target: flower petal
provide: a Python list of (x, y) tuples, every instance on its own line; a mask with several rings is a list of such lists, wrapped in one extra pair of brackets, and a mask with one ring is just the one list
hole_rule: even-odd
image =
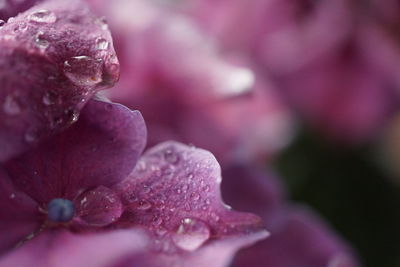
[(78, 194), (102, 185), (108, 187), (124, 179), (132, 170), (145, 145), (146, 135), (145, 125), (141, 114), (137, 111), (131, 111), (122, 105), (104, 102), (97, 100), (91, 100), (83, 110), (79, 121), (68, 129), (20, 156), (5, 163), (5, 167), (13, 182), (18, 189), (25, 192), (39, 203), (44, 204), (54, 198), (64, 198), (73, 200)]
[(114, 266), (114, 263), (119, 261), (121, 257), (126, 257), (127, 254), (143, 253), (143, 249), (147, 242), (147, 238), (138, 231), (132, 230), (122, 230), (104, 233), (78, 235), (65, 231), (49, 231), (28, 242), (22, 247), (8, 254), (0, 260), (0, 267), (12, 266), (27, 267), (37, 266), (44, 267), (86, 267), (88, 266), (93, 267)]
[(16, 245), (40, 227), (39, 223), (34, 219), (38, 216), (37, 206), (35, 202), (24, 194), (16, 190), (12, 184), (9, 178), (2, 168), (0, 166), (0, 237), (1, 235), (0, 244), (0, 254), (6, 250)]
[(310, 212), (302, 208), (290, 211), (286, 220), (280, 227), (271, 232), (270, 238), (259, 243), (252, 247), (242, 251), (237, 256), (233, 265), (235, 267), (242, 267), (246, 266), (259, 267), (269, 266), (280, 267), (303, 267), (338, 266), (355, 267), (359, 266), (352, 253), (346, 245), (330, 231), (322, 221)]
[[(229, 238), (212, 242), (201, 248), (193, 252), (180, 251), (179, 253), (155, 253), (149, 249), (146, 254), (139, 255), (135, 254), (120, 261), (122, 262), (112, 267), (136, 267), (140, 266), (151, 267), (162, 267), (171, 266), (178, 267), (197, 266), (220, 267), (226, 267), (230, 264), (235, 253), (241, 248), (255, 242), (256, 240), (254, 236), (249, 236), (246, 238)], [(261, 234), (258, 238), (259, 239), (265, 238)]]
[(78, 0), (50, 0), (37, 5), (13, 18), (0, 29), (0, 79), (1, 83), (0, 100), (0, 162), (16, 155), (42, 139), (70, 125), (76, 121), (80, 110), (88, 99), (97, 91), (113, 85), (119, 77), (119, 64), (113, 48), (111, 36), (104, 21), (92, 15), (84, 3)]
[(119, 223), (126, 226), (140, 226), (149, 230), (154, 236), (154, 249), (168, 253), (177, 253), (181, 251), (197, 251), (203, 244), (232, 238), (232, 247), (246, 238), (248, 244), (266, 236), (262, 221), (257, 216), (247, 213), (236, 212), (222, 202), (219, 189), (221, 178), (220, 168), (214, 156), (206, 151), (174, 142), (165, 142), (149, 150), (139, 161), (133, 173), (124, 181), (115, 188), (121, 192), (123, 202), (126, 210)]

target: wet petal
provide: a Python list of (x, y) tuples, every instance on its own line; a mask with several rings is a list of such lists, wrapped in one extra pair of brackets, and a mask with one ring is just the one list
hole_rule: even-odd
[(53, 137), (36, 148), (6, 163), (5, 168), (18, 189), (25, 192), (39, 203), (44, 204), (54, 198), (63, 198), (73, 200), (79, 194), (102, 185), (108, 187), (124, 179), (132, 170), (145, 145), (146, 135), (145, 125), (141, 114), (137, 111), (132, 111), (121, 105), (95, 100), (91, 100), (83, 110), (79, 121), (71, 127), (60, 134)]
[(76, 121), (80, 110), (88, 99), (98, 90), (112, 86), (118, 78), (119, 65), (113, 48), (111, 36), (103, 19), (95, 17), (84, 4), (78, 0), (69, 1), (65, 0), (57, 1), (50, 0), (35, 6), (6, 23), (0, 30), (0, 80), (2, 85), (0, 93), (0, 161), (4, 161), (39, 141), (44, 137), (67, 127)]
[(89, 266), (94, 267), (99, 267), (114, 266), (115, 262), (119, 261), (121, 257), (126, 257), (126, 255), (133, 255), (137, 253), (143, 253), (143, 249), (147, 242), (147, 238), (138, 231), (130, 230), (116, 231), (105, 233), (78, 235), (65, 231), (49, 231), (42, 234), (30, 241), (20, 248), (15, 250), (4, 257), (0, 259), (0, 267), (10, 266), (29, 267), (33, 266), (50, 267), (85, 267)]
[(154, 236), (154, 250), (165, 253), (175, 253), (196, 251), (204, 245), (220, 240), (231, 238), (233, 247), (238, 244), (243, 245), (243, 240), (247, 240), (246, 245), (267, 236), (259, 217), (246, 213), (236, 212), (222, 202), (219, 189), (221, 178), (220, 168), (214, 156), (206, 151), (174, 142), (165, 142), (149, 150), (139, 161), (134, 171), (127, 179), (116, 187), (121, 192), (122, 198), (126, 211), (119, 222), (121, 226), (140, 226), (149, 230)]

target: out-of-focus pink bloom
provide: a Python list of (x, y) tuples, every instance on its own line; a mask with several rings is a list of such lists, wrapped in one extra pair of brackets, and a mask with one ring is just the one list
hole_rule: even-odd
[[(163, 143), (151, 149), (141, 157), (134, 170), (135, 165), (145, 145), (146, 131), (143, 119), (138, 111), (133, 112), (121, 105), (91, 99), (83, 110), (77, 123), (34, 148), (4, 163), (0, 170), (0, 227), (1, 237), (0, 248), (3, 255), (0, 259), (0, 266), (66, 266), (71, 263), (75, 266), (87, 266), (88, 262), (98, 266), (114, 266), (118, 264), (125, 266), (189, 266), (207, 260), (210, 266), (226, 266), (238, 249), (264, 238), (267, 234), (259, 217), (251, 214), (233, 211), (223, 204), (220, 194), (221, 171), (215, 157), (207, 151), (172, 142)], [(119, 238), (126, 243), (126, 238), (118, 232), (122, 230), (132, 235), (139, 244), (130, 244), (132, 251), (120, 245)], [(106, 237), (97, 237), (92, 233), (102, 231), (118, 231), (115, 235), (109, 232), (110, 242), (105, 244)], [(89, 258), (95, 253), (105, 253), (97, 260)], [(70, 253), (72, 257), (66, 261), (62, 258)], [(75, 257), (82, 257), (82, 263)], [(136, 231), (143, 231), (142, 236)], [(98, 247), (93, 243), (100, 242)]]
[(121, 58), (122, 70), (120, 83), (110, 93), (110, 99), (141, 110), (149, 129), (149, 143), (153, 144), (162, 141), (172, 139), (194, 144), (212, 151), (221, 160), (232, 158), (256, 158), (260, 156), (271, 155), (287, 143), (291, 133), (290, 116), (269, 82), (257, 74), (253, 64), (239, 54), (226, 54), (220, 51), (217, 41), (206, 36), (188, 17), (153, 2), (120, 0), (112, 2), (92, 1), (106, 16), (112, 29), (117, 51)]
[(86, 5), (80, 1), (76, 0), (71, 1), (63, 0), (55, 1), (51, 0), (35, 6), (23, 13), (9, 19), (6, 24), (0, 26), (0, 79), (1, 83), (0, 94), (0, 162), (7, 160), (46, 137), (51, 135), (67, 127), (77, 120), (80, 110), (88, 99), (98, 90), (110, 87), (117, 81), (119, 74), (119, 64), (114, 51), (111, 36), (104, 21), (91, 13)]
[(10, 0), (2, 0), (0, 3), (0, 20), (2, 20), (1, 24), (3, 25), (8, 19), (17, 15), (20, 13), (25, 11), (30, 8), (35, 4), (41, 2), (40, 0), (16, 0), (18, 1)]
[(343, 0), (325, 1), (253, 1), (249, 3), (241, 1), (199, 1), (189, 2), (188, 12), (196, 17), (200, 25), (222, 40), (227, 50), (244, 53), (250, 56), (276, 84), (279, 90), (292, 106), (313, 127), (331, 139), (350, 144), (360, 144), (376, 136), (393, 111), (398, 105), (399, 95), (395, 88), (399, 87), (398, 75), (400, 71), (398, 64), (399, 50), (393, 41), (393, 34), (388, 34), (395, 24), (398, 5), (394, 0), (384, 4), (378, 1), (355, 3)]
[(271, 233), (270, 237), (245, 250), (240, 251), (237, 255), (232, 266), (237, 267), (244, 267), (248, 266), (257, 267), (271, 266), (276, 267), (312, 267), (333, 266), (337, 267), (341, 266), (352, 267), (359, 266), (350, 248), (318, 217), (305, 207), (295, 206), (287, 202), (280, 185), (273, 175), (266, 175), (266, 171), (243, 165), (233, 165), (226, 167), (223, 173), (226, 179), (222, 186), (224, 198), (239, 210), (244, 209), (249, 210), (262, 217)]

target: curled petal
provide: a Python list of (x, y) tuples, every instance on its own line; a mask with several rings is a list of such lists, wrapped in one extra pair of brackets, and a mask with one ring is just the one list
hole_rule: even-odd
[(252, 266), (257, 267), (271, 266), (278, 267), (303, 267), (338, 266), (355, 267), (359, 266), (351, 250), (345, 245), (343, 241), (336, 237), (322, 221), (310, 212), (302, 208), (289, 211), (285, 219), (281, 221), (281, 225), (271, 230), (271, 235), (268, 239), (258, 243), (254, 246), (239, 252), (235, 259), (233, 266), (238, 267)]
[(84, 3), (78, 0), (69, 1), (65, 0), (58, 1), (50, 0), (37, 5), (13, 18), (0, 29), (0, 80), (1, 84), (0, 95), (0, 162), (9, 159), (44, 138), (69, 126), (77, 120), (80, 110), (88, 99), (98, 90), (112, 86), (118, 78), (119, 72), (119, 64), (114, 51), (111, 36), (104, 21), (92, 15)]
[(226, 202), (236, 208), (234, 209), (251, 212), (260, 216), (263, 218), (269, 230), (280, 223), (281, 215), (280, 215), (284, 209), (285, 197), (285, 193), (278, 179), (272, 171), (257, 167), (253, 164), (244, 164), (242, 163), (236, 164), (231, 163), (224, 166), (223, 171), (223, 175), (225, 178), (222, 182), (222, 194)]
[(17, 249), (0, 259), (0, 267), (12, 266), (27, 267), (35, 266), (46, 267), (85, 267), (89, 266), (94, 267), (111, 267), (123, 257), (138, 253), (142, 253), (145, 246), (148, 241), (146, 237), (138, 231), (132, 230), (126, 230), (122, 231), (116, 231), (104, 233), (78, 235), (65, 231), (48, 231), (28, 242), (22, 247)]
[(110, 187), (125, 178), (132, 170), (145, 145), (146, 135), (145, 125), (141, 114), (137, 111), (132, 111), (121, 105), (91, 99), (83, 110), (79, 121), (68, 129), (44, 142), (39, 146), (5, 163), (5, 168), (11, 178), (18, 189), (25, 192), (39, 203), (44, 204), (54, 198), (63, 198), (74, 200), (79, 194), (100, 186)]
[(133, 173), (124, 181), (115, 187), (121, 194), (123, 203), (125, 207), (125, 211), (119, 223), (128, 226), (140, 226), (149, 230), (154, 236), (154, 250), (168, 253), (179, 253), (196, 251), (206, 244), (231, 238), (233, 246), (246, 240), (246, 244), (254, 242), (267, 235), (260, 218), (254, 215), (247, 213), (236, 212), (222, 202), (219, 188), (221, 181), (220, 167), (214, 156), (206, 151), (174, 142), (165, 142), (149, 150), (139, 161)]

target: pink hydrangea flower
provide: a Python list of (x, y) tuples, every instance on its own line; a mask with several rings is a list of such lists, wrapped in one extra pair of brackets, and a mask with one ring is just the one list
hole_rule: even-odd
[[(85, 261), (98, 263), (90, 266), (110, 266), (127, 261), (124, 266), (132, 266), (131, 259), (140, 266), (187, 266), (192, 263), (215, 259), (214, 266), (225, 266), (237, 250), (267, 236), (262, 221), (255, 215), (233, 211), (222, 202), (219, 190), (221, 171), (215, 157), (207, 151), (173, 142), (163, 143), (149, 150), (140, 158), (146, 139), (146, 131), (143, 119), (138, 111), (133, 112), (119, 104), (108, 103), (98, 100), (90, 100), (83, 110), (77, 123), (23, 154), (4, 163), (0, 170), (0, 229), (2, 238), (0, 244), (1, 253), (0, 266), (66, 266), (63, 258), (72, 253), (71, 257), (67, 262), (76, 266), (86, 266)], [(124, 232), (134, 238), (128, 249), (119, 245), (119, 238), (126, 243)], [(90, 253), (102, 253), (105, 248), (107, 253), (96, 260), (84, 255), (87, 249)], [(108, 265), (98, 259), (115, 259)], [(74, 247), (76, 242), (81, 251)], [(99, 246), (93, 245), (99, 239)], [(80, 256), (84, 260), (78, 263)]]

